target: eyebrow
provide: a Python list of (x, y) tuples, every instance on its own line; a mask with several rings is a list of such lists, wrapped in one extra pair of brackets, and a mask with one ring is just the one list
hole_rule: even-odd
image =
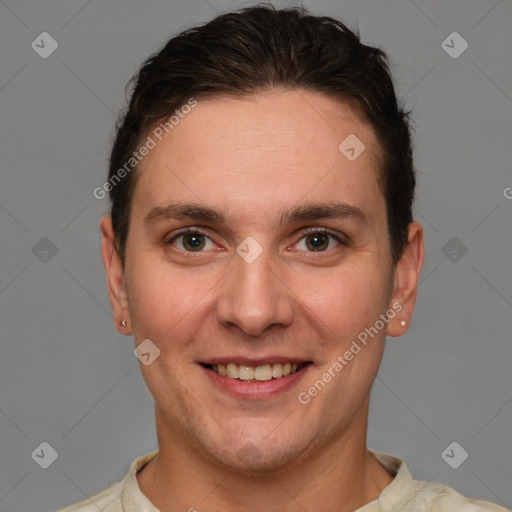
[[(369, 223), (369, 217), (363, 209), (357, 206), (344, 203), (310, 203), (308, 204), (300, 205), (288, 211), (282, 212), (279, 217), (279, 224), (295, 223), (303, 221), (309, 221), (327, 219), (346, 219), (366, 224)], [(221, 212), (209, 207), (196, 203), (179, 203), (175, 204), (170, 204), (164, 207), (158, 206), (151, 209), (144, 219), (144, 224), (147, 226), (160, 222), (176, 219), (187, 218), (192, 220), (219, 224), (226, 223), (226, 216)]]
[(357, 206), (344, 203), (312, 203), (310, 204), (300, 205), (288, 212), (283, 212), (280, 217), (280, 223), (282, 224), (299, 222), (308, 220), (337, 219), (347, 219), (356, 221), (361, 223), (369, 223), (369, 217), (363, 209)]
[(149, 225), (161, 221), (183, 218), (188, 218), (199, 221), (215, 223), (225, 223), (225, 216), (220, 212), (218, 212), (212, 208), (193, 203), (180, 203), (178, 204), (173, 204), (163, 207), (158, 206), (151, 209), (144, 219), (144, 224)]

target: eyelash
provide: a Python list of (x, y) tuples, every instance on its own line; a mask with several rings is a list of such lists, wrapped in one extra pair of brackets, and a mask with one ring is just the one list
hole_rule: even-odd
[[(305, 237), (312, 234), (325, 234), (330, 236), (338, 243), (343, 246), (349, 246), (349, 239), (345, 236), (339, 236), (339, 234), (327, 228), (323, 228), (309, 227), (311, 228), (306, 228), (300, 232), (300, 236), (299, 241)], [(165, 241), (165, 245), (171, 245), (180, 237), (189, 234), (196, 234), (201, 235), (211, 240), (207, 233), (198, 228), (190, 228), (184, 228), (175, 233), (171, 238)], [(187, 251), (183, 249), (182, 252), (189, 254), (193, 254), (195, 253), (200, 254), (205, 251)], [(313, 254), (325, 252), (329, 252), (329, 249), (322, 251), (305, 251)]]

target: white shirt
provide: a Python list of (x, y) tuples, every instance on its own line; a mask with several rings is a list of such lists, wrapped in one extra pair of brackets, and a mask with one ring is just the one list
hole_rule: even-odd
[[(356, 512), (511, 512), (504, 508), (486, 501), (467, 498), (445, 485), (414, 480), (411, 474), (402, 460), (391, 456), (372, 451), (379, 461), (394, 477), (393, 481), (383, 490), (379, 498), (359, 508)], [(135, 460), (123, 481), (116, 483), (102, 492), (80, 503), (62, 510), (59, 512), (127, 512), (160, 512), (140, 490), (136, 476), (137, 472), (152, 459), (156, 456), (157, 450)], [(195, 510), (192, 506), (189, 510)]]

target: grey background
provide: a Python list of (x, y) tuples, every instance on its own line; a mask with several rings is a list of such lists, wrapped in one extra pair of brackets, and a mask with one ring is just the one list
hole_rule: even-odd
[[(214, 0), (169, 1), (75, 0), (62, 1), (0, 0), (0, 181), (0, 313), (1, 329), (0, 394), (0, 511), (50, 511), (93, 495), (124, 476), (133, 459), (156, 448), (152, 400), (142, 380), (130, 337), (119, 336), (113, 326), (100, 256), (99, 220), (109, 205), (93, 197), (92, 190), (103, 183), (116, 113), (125, 105), (124, 86), (144, 59), (180, 30), (242, 5), (238, 2)], [(512, 422), (511, 341), (512, 275), (510, 266), (512, 202), (504, 196), (512, 185), (511, 161), (512, 95), (512, 4), (509, 0), (392, 1), (326, 1), (304, 2), (314, 13), (337, 17), (353, 28), (358, 26), (365, 42), (381, 46), (390, 54), (399, 95), (414, 109), (416, 156), (419, 178), (415, 215), (425, 228), (427, 254), (414, 320), (405, 337), (389, 339), (380, 373), (374, 387), (369, 433), (370, 447), (404, 458), (416, 478), (444, 482), (465, 494), (512, 506)], [(48, 31), (60, 46), (48, 59), (42, 59), (30, 46), (42, 31)], [(51, 444), (59, 456), (47, 470), (39, 467), (30, 455), (43, 440)], [(440, 454), (454, 440), (470, 454), (458, 470), (449, 467)], [(458, 31), (470, 46), (455, 60), (440, 45), (452, 31)], [(56, 254), (42, 252), (48, 244), (46, 236), (57, 248)], [(446, 244), (454, 236), (458, 245)]]

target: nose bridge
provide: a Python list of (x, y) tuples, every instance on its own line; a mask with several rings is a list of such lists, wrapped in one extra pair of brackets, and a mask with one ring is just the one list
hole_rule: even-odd
[(267, 327), (278, 324), (283, 326), (290, 325), (292, 318), (291, 294), (276, 275), (277, 269), (271, 253), (263, 250), (255, 259), (245, 259), (243, 253), (236, 255), (233, 262), (234, 267), (228, 275), (218, 302), (217, 309), (218, 321), (224, 325), (236, 325), (248, 335), (256, 336), (261, 334)]
[(248, 300), (253, 303), (267, 299), (271, 299), (273, 284), (273, 277), (275, 280), (275, 275), (272, 270), (271, 264), (271, 260), (268, 254), (262, 254), (254, 261), (248, 262), (241, 258), (236, 258), (234, 264), (235, 264), (234, 275), (237, 281), (236, 285), (240, 292), (240, 297), (246, 301)]

